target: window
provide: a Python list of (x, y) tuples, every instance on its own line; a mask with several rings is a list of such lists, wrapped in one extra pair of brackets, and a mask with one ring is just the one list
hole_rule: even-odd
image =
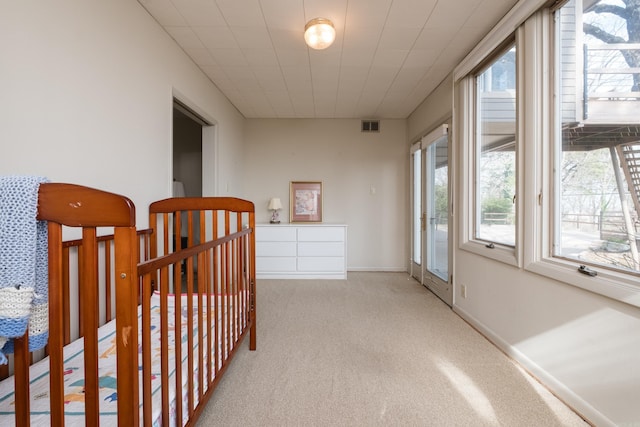
[(640, 7), (637, 2), (624, 0), (572, 0), (553, 3), (533, 0), (519, 3), (454, 70), (454, 135), (460, 142), (461, 155), (456, 173), (460, 183), (459, 204), (459, 244), (462, 249), (640, 307), (640, 113), (640, 31)]
[(475, 183), (474, 238), (488, 242), (490, 246), (494, 243), (515, 247), (516, 223), (515, 201), (516, 184), (516, 47), (512, 46), (494, 60), (475, 77), (476, 102), (475, 117), (476, 128), (475, 133)]
[(555, 12), (556, 66), (556, 85), (555, 127), (553, 232), (552, 255), (557, 258), (575, 261), (586, 266), (582, 271), (595, 272), (603, 268), (616, 271), (636, 273), (640, 271), (640, 257), (638, 249), (640, 238), (640, 77), (640, 34), (627, 30), (640, 25), (640, 5), (636, 2), (605, 0), (592, 2), (571, 1)]

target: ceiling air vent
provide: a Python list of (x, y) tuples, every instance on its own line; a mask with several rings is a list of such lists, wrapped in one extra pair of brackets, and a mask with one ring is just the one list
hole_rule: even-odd
[(379, 132), (380, 129), (379, 124), (379, 120), (362, 120), (361, 125), (361, 131), (364, 132)]

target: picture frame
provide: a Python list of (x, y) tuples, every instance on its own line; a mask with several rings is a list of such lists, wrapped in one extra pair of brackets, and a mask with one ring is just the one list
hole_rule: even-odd
[(322, 222), (323, 206), (323, 197), (322, 182), (316, 181), (291, 181), (290, 186), (290, 222)]

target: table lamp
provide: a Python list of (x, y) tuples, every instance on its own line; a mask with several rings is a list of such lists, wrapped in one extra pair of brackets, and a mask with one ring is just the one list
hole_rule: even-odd
[(274, 224), (278, 224), (280, 223), (279, 216), (279, 212), (282, 208), (282, 206), (281, 202), (279, 198), (271, 198), (268, 207), (269, 210), (273, 211), (272, 214), (271, 218), (270, 223)]

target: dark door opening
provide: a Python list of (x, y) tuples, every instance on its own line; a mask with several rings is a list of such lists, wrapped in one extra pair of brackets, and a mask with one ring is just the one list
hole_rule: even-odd
[(206, 121), (178, 101), (174, 99), (173, 112), (173, 150), (172, 154), (173, 160), (172, 171), (173, 183), (173, 196), (180, 196), (199, 197), (203, 195), (202, 170), (203, 157), (202, 152), (202, 145), (203, 127), (210, 125)]

